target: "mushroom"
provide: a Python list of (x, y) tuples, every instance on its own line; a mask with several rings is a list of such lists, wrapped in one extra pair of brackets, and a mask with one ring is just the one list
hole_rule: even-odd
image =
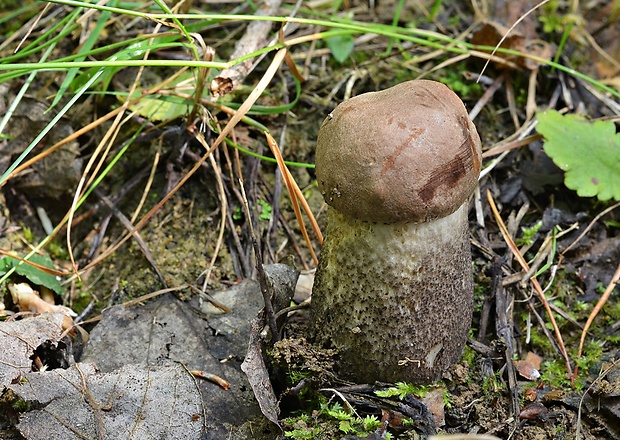
[(319, 130), (316, 151), (316, 174), (319, 188), (328, 205), (326, 233), (312, 294), (311, 317), (315, 339), (322, 345), (337, 348), (340, 354), (340, 372), (343, 377), (357, 382), (400, 381), (427, 383), (437, 380), (443, 371), (459, 360), (470, 328), (473, 304), (472, 264), (468, 230), (468, 200), (477, 184), (481, 160), (480, 138), (461, 100), (446, 85), (426, 79), (402, 83), (386, 90), (359, 95), (339, 105), (326, 119)]

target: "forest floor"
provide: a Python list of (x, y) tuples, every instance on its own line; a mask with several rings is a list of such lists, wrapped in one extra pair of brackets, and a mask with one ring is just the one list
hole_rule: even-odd
[[(232, 90), (226, 91), (221, 68), (182, 68), (196, 57), (176, 23), (102, 9), (89, 16), (66, 3), (0, 2), (0, 161), (0, 237), (3, 316), (0, 355), (0, 438), (146, 438), (148, 432), (161, 438), (424, 438), (436, 434), (471, 434), (460, 438), (569, 439), (620, 438), (620, 305), (617, 284), (620, 265), (620, 142), (616, 133), (620, 112), (620, 11), (616, 1), (569, 4), (551, 1), (530, 12), (531, 2), (372, 2), (266, 2), (267, 14), (308, 19), (289, 22), (279, 38), (288, 44), (287, 59), (277, 45), (279, 24), (267, 22), (268, 40), (259, 39), (261, 29), (247, 30), (255, 3), (187, 2), (188, 13), (230, 14), (184, 21), (202, 61), (227, 60), (240, 40), (257, 50), (274, 45), (252, 68), (237, 63)], [(483, 140), (483, 172), (470, 206), (470, 234), (475, 282), (473, 323), (463, 358), (430, 387), (401, 383), (351, 384), (338, 377), (338, 353), (313, 345), (308, 326), (308, 306), (320, 240), (304, 215), (309, 241), (305, 240), (281, 170), (276, 165), (265, 132), (273, 138), (320, 229), (325, 228), (325, 208), (313, 168), (317, 132), (323, 120), (342, 100), (420, 77), (443, 82), (462, 98)], [(282, 263), (302, 273), (294, 291), (286, 291), (297, 275), (279, 273), (273, 283), (284, 287), (284, 307), (294, 304), (275, 347), (262, 332), (262, 273), (254, 262), (257, 248), (264, 264)], [(589, 126), (587, 139), (571, 137), (576, 120), (562, 119), (560, 130), (579, 147), (560, 137), (570, 152), (567, 165), (551, 159), (550, 142), (535, 130), (538, 116), (548, 110), (580, 115), (613, 127)], [(76, 312), (82, 332), (53, 318), (35, 324), (31, 315), (46, 311), (19, 300), (8, 287), (23, 282)], [(68, 58), (86, 46), (96, 32), (85, 61), (116, 59), (99, 78), (99, 65), (82, 64), (77, 74), (62, 66), (37, 71), (37, 63)], [(127, 48), (123, 43), (151, 32), (166, 35), (152, 44), (149, 60), (164, 60), (140, 69), (146, 38)], [(40, 263), (55, 270), (19, 266), (10, 255), (25, 255), (36, 248)], [(161, 12), (156, 3), (109, 2), (126, 11)], [(47, 61), (40, 60), (48, 41), (74, 21), (78, 24), (55, 43)], [(567, 175), (585, 163), (591, 186)], [(74, 103), (69, 100), (91, 79), (96, 80)], [(112, 401), (137, 398), (131, 411)], [(153, 97), (129, 104), (128, 91), (135, 86), (135, 96)], [(251, 111), (241, 104), (261, 91)], [(76, 75), (69, 88), (60, 93), (67, 75)], [(68, 140), (46, 157), (41, 154), (62, 140)], [(32, 145), (25, 168), (20, 155)], [(500, 40), (504, 50), (490, 55)], [(155, 408), (148, 401), (171, 402)], [(15, 354), (21, 340), (28, 348)]]

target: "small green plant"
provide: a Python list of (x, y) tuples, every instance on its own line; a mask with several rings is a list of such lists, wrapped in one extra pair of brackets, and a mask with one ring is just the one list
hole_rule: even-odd
[(474, 364), (476, 359), (476, 352), (468, 346), (466, 345), (464, 349), (463, 359), (471, 368)]
[(563, 17), (559, 9), (559, 0), (551, 0), (543, 6), (541, 15), (538, 20), (543, 24), (543, 32), (548, 33), (561, 32), (563, 28)]
[(319, 428), (314, 428), (310, 429), (306, 428), (304, 429), (297, 429), (290, 431), (285, 431), (284, 436), (288, 438), (299, 439), (314, 439), (319, 434), (320, 430)]
[(521, 228), (523, 236), (519, 238), (516, 241), (517, 246), (530, 245), (534, 242), (534, 239), (539, 230), (543, 225), (542, 221), (538, 221), (537, 223), (530, 227), (523, 227)]
[(484, 377), (482, 383), (482, 389), (486, 396), (494, 395), (503, 388), (502, 382), (500, 378), (501, 374), (500, 372), (497, 372), (493, 375)]
[(257, 201), (260, 208), (259, 220), (265, 221), (269, 221), (271, 219), (272, 215), (272, 207), (269, 203), (264, 200), (260, 199), (257, 200)]
[(24, 238), (28, 243), (32, 243), (34, 240), (34, 234), (32, 230), (31, 229), (27, 227), (22, 225), (22, 231)]
[(238, 221), (242, 219), (243, 217), (242, 210), (240, 206), (237, 206), (233, 211), (232, 216), (235, 221)]
[(454, 406), (453, 405), (450, 393), (446, 390), (448, 389), (443, 389), (442, 392), (442, 398), (444, 405), (444, 406), (446, 409), (450, 409)]
[(552, 387), (557, 388), (570, 387), (570, 380), (566, 376), (566, 370), (565, 366), (563, 362), (559, 360), (554, 360), (552, 361), (546, 361), (542, 363), (540, 380), (544, 383), (548, 384)]
[(31, 407), (29, 402), (25, 400), (21, 399), (15, 399), (11, 404), (12, 407), (15, 411), (20, 412), (25, 412), (29, 411)]
[(444, 76), (440, 78), (440, 82), (444, 83), (446, 85), (456, 93), (463, 99), (466, 99), (474, 95), (478, 95), (481, 93), (482, 89), (481, 85), (477, 83), (470, 81), (465, 80), (458, 72), (451, 71), (447, 71)]
[(331, 407), (327, 405), (324, 406), (324, 410), (327, 415), (339, 421), (339, 430), (347, 434), (353, 431), (353, 426), (352, 426), (355, 422), (355, 416), (345, 411), (343, 407), (338, 403), (334, 403)]
[(306, 372), (294, 369), (290, 369), (287, 373), (288, 380), (291, 385), (293, 386), (298, 384), (299, 383), (304, 379), (309, 377), (309, 374)]
[(603, 342), (596, 340), (592, 340), (587, 342), (585, 347), (584, 347), (582, 356), (576, 359), (576, 364), (582, 371), (586, 371), (595, 365), (599, 362), (603, 354)]
[(363, 427), (365, 431), (369, 432), (374, 431), (380, 427), (381, 426), (381, 422), (379, 420), (376, 416), (367, 415), (363, 420)]
[[(0, 276), (4, 276), (13, 268), (16, 274), (25, 277), (36, 286), (44, 286), (62, 296), (63, 291), (60, 283), (57, 277), (34, 266), (26, 263), (22, 263), (19, 259), (7, 256), (0, 259)], [(49, 256), (33, 255), (29, 258), (31, 262), (50, 269), (54, 269), (53, 263)]]
[[(257, 202), (260, 207), (260, 211), (259, 218), (260, 221), (269, 221), (272, 216), (272, 206), (266, 201), (261, 199), (257, 199)], [(244, 213), (241, 207), (237, 206), (233, 211), (232, 216), (234, 220), (238, 221), (242, 219), (244, 215)]]
[(325, 404), (321, 407), (325, 414), (339, 422), (339, 430), (346, 434), (354, 434), (358, 436), (366, 436), (380, 427), (381, 423), (376, 416), (369, 415), (364, 418), (362, 418), (356, 414), (354, 410), (348, 411), (343, 408), (339, 403), (335, 403), (330, 406)]
[(327, 45), (331, 52), (333, 57), (341, 64), (345, 62), (351, 54), (354, 48), (355, 41), (353, 36), (347, 34), (345, 35), (335, 35), (326, 39)]
[(47, 250), (53, 258), (61, 260), (68, 260), (69, 258), (68, 253), (65, 247), (56, 240), (51, 240), (47, 246)]
[(607, 227), (611, 228), (615, 228), (620, 229), (620, 221), (612, 220), (606, 220), (608, 221), (604, 221), (604, 223)]

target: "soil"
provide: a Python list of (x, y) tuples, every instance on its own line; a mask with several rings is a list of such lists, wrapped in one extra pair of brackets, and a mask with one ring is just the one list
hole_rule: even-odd
[[(306, 309), (291, 312), (280, 342), (267, 350), (272, 382), (280, 402), (281, 423), (286, 432), (310, 433), (308, 438), (385, 438), (385, 432), (402, 439), (422, 438), (436, 433), (470, 433), (517, 439), (620, 439), (620, 337), (618, 288), (592, 324), (581, 359), (576, 358), (581, 330), (620, 262), (619, 210), (612, 210), (596, 221), (581, 240), (572, 245), (596, 215), (613, 204), (580, 197), (563, 185), (563, 173), (544, 153), (540, 139), (527, 145), (510, 151), (482, 181), (469, 214), (476, 289), (474, 320), (462, 361), (447, 371), (437, 385), (412, 389), (403, 394), (379, 398), (376, 392), (397, 389), (397, 384), (349, 384), (338, 377), (338, 353), (312, 345)], [(250, 230), (238, 181), (235, 149), (227, 147), (213, 153), (218, 171), (208, 161), (159, 209), (139, 232), (143, 245), (135, 237), (88, 270), (64, 279), (64, 295), (55, 300), (74, 309), (84, 322), (101, 314), (102, 310), (171, 286), (180, 301), (190, 301), (198, 295), (189, 285), (214, 293), (248, 278), (257, 278)], [(547, 67), (538, 67), (536, 96), (527, 97), (529, 69), (520, 65), (508, 70), (492, 63), (485, 72), (482, 87), (470, 80), (483, 69), (483, 61), (473, 57), (447, 68), (430, 72), (438, 60), (406, 67), (398, 51), (373, 57), (389, 46), (385, 38), (371, 41), (379, 51), (366, 46), (342, 65), (330, 58), (310, 58), (299, 101), (288, 113), (253, 117), (279, 141), (284, 159), (312, 165), (316, 134), (324, 117), (347, 96), (382, 89), (424, 73), (457, 89), (470, 110), (481, 101), (494, 79), (504, 76), (503, 90), (487, 101), (475, 121), (486, 151), (515, 132), (514, 119), (525, 120), (528, 97), (542, 108), (552, 102), (559, 85), (590, 118), (612, 112), (576, 78), (563, 75)], [(77, 266), (83, 269), (128, 232), (117, 212), (130, 219), (139, 205), (156, 156), (159, 161), (137, 220), (158, 204), (205, 151), (187, 130), (188, 122), (179, 118), (160, 128), (150, 124), (78, 211), (71, 232), (71, 246)], [(36, 211), (42, 207), (56, 226), (69, 209), (80, 174), (106, 127), (85, 134), (59, 152), (65, 178), (59, 180), (56, 165), (41, 164), (1, 188), (0, 250), (23, 253), (46, 236)], [(241, 154), (240, 166), (263, 263), (285, 263), (301, 271), (315, 267), (275, 164)], [(575, 381), (570, 378), (544, 308), (502, 237), (486, 198), (487, 190), (493, 195), (503, 218), (528, 260), (545, 262), (537, 253), (558, 232), (552, 265), (539, 276), (568, 351), (572, 369), (580, 367)], [(445, 1), (434, 22), (415, 21), (431, 30), (448, 29), (456, 36), (475, 21), (474, 11), (458, 2)], [(88, 98), (73, 109), (40, 149), (81, 128), (88, 115), (110, 110), (117, 102)], [(42, 123), (27, 112), (16, 114), (11, 141), (0, 140), (0, 152), (13, 160), (29, 141), (27, 128)], [(291, 167), (291, 172), (322, 227), (324, 206), (312, 168)], [(348, 431), (333, 410), (335, 403), (361, 418), (372, 415), (385, 424), (369, 430)], [(235, 133), (237, 144), (269, 156), (262, 130), (241, 124)], [(276, 85), (258, 103), (271, 106), (290, 101), (296, 90), (287, 72), (281, 85)], [(600, 78), (602, 71), (586, 64), (588, 49), (576, 43), (563, 56), (568, 65)], [(63, 229), (46, 249), (60, 269), (72, 270)], [(376, 12), (350, 1), (349, 8), (359, 8), (370, 21), (390, 22), (394, 5), (384, 1)], [(227, 214), (222, 242), (218, 241), (223, 210), (218, 178), (224, 182)], [(145, 121), (135, 116), (118, 139), (128, 139)], [(6, 105), (14, 99), (18, 84), (9, 84), (0, 97)], [(244, 81), (248, 85), (255, 84), (263, 72), (260, 67)], [(308, 298), (300, 288), (293, 299), (298, 305)], [(620, 30), (617, 18), (605, 28), (606, 42), (609, 29)], [(432, 390), (439, 390), (439, 401), (424, 400)], [(41, 97), (29, 97), (31, 106), (47, 102)], [(122, 148), (122, 140), (115, 142), (110, 157)], [(241, 101), (246, 95), (240, 90), (230, 100)], [(11, 308), (10, 296), (3, 286), (6, 307)], [(305, 49), (293, 48), (298, 63)], [(214, 111), (215, 117), (224, 122), (227, 115)], [(406, 10), (407, 16), (419, 17), (419, 11)], [(217, 134), (206, 132), (208, 144)], [(312, 235), (314, 249), (319, 249), (318, 240)], [(111, 199), (115, 211), (103, 203)], [(594, 10), (582, 13), (594, 18)]]

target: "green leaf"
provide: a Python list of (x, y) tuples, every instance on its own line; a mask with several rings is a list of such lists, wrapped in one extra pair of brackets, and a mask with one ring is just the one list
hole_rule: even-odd
[[(64, 294), (60, 283), (56, 276), (44, 272), (33, 266), (26, 264), (28, 263), (19, 264), (19, 260), (5, 255), (0, 261), (0, 275), (4, 274), (14, 267), (17, 274), (25, 277), (36, 286), (42, 286), (46, 287), (60, 295)], [(53, 263), (49, 256), (33, 255), (28, 259), (32, 262), (52, 269), (54, 268)]]
[(146, 96), (129, 108), (151, 121), (171, 121), (187, 114), (193, 106), (193, 102), (176, 97), (166, 96)]
[(597, 196), (599, 200), (603, 201), (611, 199), (620, 200), (620, 136), (615, 131), (615, 124), (611, 121), (598, 121), (592, 122), (579, 115), (562, 115), (556, 111), (547, 111), (537, 116), (539, 122), (537, 129), (545, 138), (544, 151), (554, 162), (560, 168), (565, 171), (565, 184), (568, 188), (576, 191), (580, 197), (590, 197)]
[[(177, 96), (161, 95), (143, 95), (143, 91), (149, 87), (142, 88), (138, 87), (130, 98), (133, 99), (143, 97), (137, 103), (130, 106), (131, 110), (152, 121), (170, 121), (185, 115), (190, 111), (194, 103), (192, 100)], [(187, 70), (168, 84), (171, 91), (181, 93), (190, 97), (195, 91), (195, 78), (193, 72)], [(119, 99), (123, 100), (128, 98), (119, 96)]]
[(268, 221), (271, 219), (272, 215), (272, 207), (269, 203), (264, 200), (260, 199), (257, 199), (258, 205), (260, 205), (261, 209), (260, 211), (259, 220)]
[(354, 38), (350, 35), (336, 35), (331, 37), (327, 38), (327, 46), (331, 51), (334, 58), (340, 63), (344, 63), (352, 52), (355, 43)]

